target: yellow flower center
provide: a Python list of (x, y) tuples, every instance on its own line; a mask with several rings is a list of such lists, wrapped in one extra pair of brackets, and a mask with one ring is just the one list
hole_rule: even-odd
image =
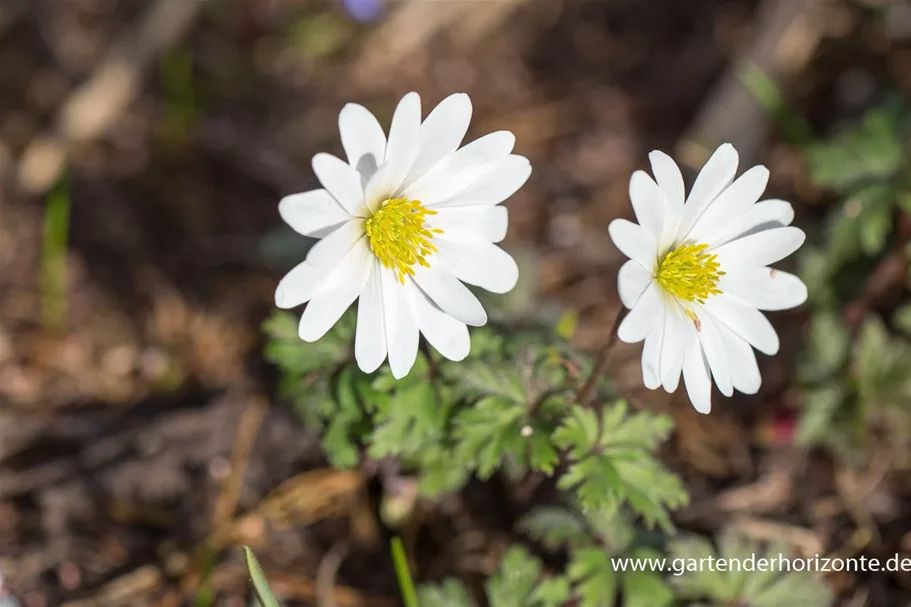
[(664, 289), (681, 299), (692, 302), (703, 304), (709, 296), (723, 293), (717, 287), (718, 281), (725, 272), (721, 271), (715, 255), (705, 254), (708, 244), (692, 244), (680, 246), (666, 254), (658, 266), (657, 279)]
[(438, 249), (430, 242), (434, 235), (444, 233), (439, 229), (432, 229), (425, 226), (426, 216), (435, 215), (436, 211), (426, 209), (419, 201), (402, 198), (386, 199), (374, 214), (365, 221), (365, 228), (371, 249), (376, 257), (384, 266), (397, 272), (400, 282), (404, 284), (405, 275), (414, 275), (412, 267), (416, 263), (426, 267), (430, 266), (424, 258)]

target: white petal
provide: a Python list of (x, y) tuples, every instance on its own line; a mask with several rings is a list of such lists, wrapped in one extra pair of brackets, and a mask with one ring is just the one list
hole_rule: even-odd
[(421, 100), (417, 93), (412, 92), (403, 97), (396, 109), (391, 123), (385, 156), (385, 162), (387, 169), (384, 173), (384, 181), (381, 188), (385, 197), (393, 197), (399, 194), (414, 165), (419, 149), (421, 125)]
[(436, 264), (428, 268), (415, 264), (413, 279), (421, 289), (442, 311), (463, 323), (474, 326), (481, 326), (487, 323), (487, 315), (482, 305), (475, 295), (451, 273)]
[(733, 387), (744, 394), (753, 394), (757, 393), (761, 384), (761, 376), (753, 349), (747, 342), (728, 329), (723, 325), (719, 325), (720, 333), (724, 346), (726, 355), (729, 361), (729, 365)]
[(768, 319), (759, 311), (735, 298), (723, 293), (709, 297), (702, 308), (717, 320), (745, 340), (756, 349), (768, 355), (776, 354), (780, 345), (778, 336)]
[(443, 312), (437, 307), (422, 293), (417, 294), (417, 303), (420, 331), (424, 336), (429, 344), (447, 359), (457, 362), (465, 359), (470, 351), (470, 338), (467, 326)]
[(766, 267), (760, 268), (740, 268), (721, 277), (718, 286), (722, 291), (739, 299), (748, 305), (760, 310), (773, 311), (790, 309), (798, 306), (805, 302), (808, 295), (806, 286), (801, 279), (792, 274)]
[(657, 263), (657, 245), (644, 229), (640, 226), (624, 219), (615, 219), (608, 226), (609, 235), (617, 248), (625, 255), (631, 259), (637, 261), (645, 270), (653, 271)]
[(697, 178), (684, 206), (680, 226), (678, 230), (678, 239), (689, 232), (709, 205), (732, 181), (736, 173), (739, 158), (735, 149), (729, 144), (723, 144), (716, 150), (700, 172)]
[(335, 156), (324, 153), (319, 153), (312, 159), (312, 165), (314, 172), (322, 185), (350, 215), (356, 215), (364, 207), (364, 194), (361, 176), (354, 168)]
[(628, 313), (619, 326), (617, 335), (620, 340), (626, 343), (636, 343), (644, 339), (664, 322), (664, 311), (665, 303), (656, 285), (653, 281), (646, 289), (632, 310)]
[(721, 393), (729, 397), (733, 394), (733, 384), (726, 354), (720, 333), (721, 330), (710, 314), (697, 314), (698, 321), (696, 329), (706, 360), (709, 365), (713, 378)]
[(678, 388), (685, 353), (687, 336), (693, 323), (685, 314), (679, 305), (667, 305), (668, 313), (666, 317), (665, 336), (661, 353), (660, 377), (664, 389), (669, 393), (673, 393)]
[(430, 170), (421, 176), (406, 188), (406, 193), (409, 198), (420, 200), (426, 205), (431, 205), (457, 196), (495, 169), (510, 155), (515, 143), (515, 136), (509, 131), (499, 131), (484, 136), (464, 146), (438, 163)]
[(749, 235), (727, 243), (710, 251), (717, 253), (720, 266), (723, 271), (730, 272), (733, 267), (760, 267), (772, 264), (788, 256), (794, 252), (804, 243), (806, 236), (801, 229), (790, 227), (776, 228)]
[(365, 199), (365, 216), (369, 214), (371, 215), (377, 211), (382, 202), (394, 195), (390, 190), (388, 186), (388, 176), (392, 168), (389, 164), (380, 166), (376, 172), (369, 178), (365, 186), (364, 201)]
[(339, 128), (342, 142), (349, 164), (361, 174), (363, 180), (369, 179), (384, 161), (386, 142), (386, 137), (382, 127), (372, 113), (361, 105), (348, 103), (341, 111), (339, 117)]
[[(506, 200), (522, 187), (531, 175), (532, 169), (528, 159), (515, 155), (510, 155), (497, 165), (491, 166), (489, 170), (470, 187), (466, 189), (460, 189), (461, 185), (453, 185), (450, 190), (459, 193), (428, 205), (433, 208), (468, 206), (496, 205)], [(455, 183), (449, 180), (449, 184)]]
[(358, 246), (352, 249), (339, 265), (329, 279), (324, 282), (314, 294), (302, 316), (299, 327), (299, 336), (304, 341), (313, 342), (321, 338), (331, 328), (358, 297), (367, 280), (372, 264), (368, 263), (370, 253), (365, 243), (361, 241)]
[(690, 400), (697, 412), (707, 415), (711, 410), (711, 378), (710, 371), (694, 329), (687, 332), (686, 347), (686, 352), (683, 365), (683, 374), (686, 390)]
[(657, 185), (648, 174), (641, 170), (633, 173), (629, 185), (629, 194), (638, 223), (648, 232), (656, 243), (661, 241), (662, 237), (663, 217), (665, 204), (662, 199), (662, 194)]
[(662, 202), (664, 206), (662, 232), (659, 243), (661, 250), (667, 249), (673, 242), (677, 232), (683, 211), (685, 191), (683, 176), (677, 164), (671, 157), (664, 153), (656, 150), (650, 153), (649, 157), (654, 176), (663, 195)]
[(370, 271), (370, 275), (359, 299), (355, 345), (355, 358), (360, 369), (366, 373), (372, 373), (381, 365), (387, 354), (381, 276), (381, 267), (379, 263), (374, 262)]
[(660, 374), (660, 357), (664, 340), (666, 339), (664, 322), (660, 322), (656, 330), (649, 334), (645, 339), (642, 353), (642, 361), (643, 383), (646, 388), (653, 390), (661, 385)]
[(447, 239), (458, 241), (481, 242), (493, 243), (502, 241), (507, 232), (508, 224), (508, 210), (502, 206), (477, 206), (475, 207), (446, 207), (437, 209), (437, 214), (428, 217), (426, 223), (432, 228), (442, 229)]
[(406, 278), (405, 286), (400, 283), (395, 273), (383, 267), (381, 274), (386, 335), (389, 363), (393, 375), (397, 380), (405, 377), (412, 368), (417, 356), (419, 341), (418, 321), (415, 297), (418, 293), (410, 278)]
[(734, 220), (718, 239), (718, 245), (751, 234), (774, 228), (789, 226), (794, 218), (794, 210), (792, 205), (788, 202), (776, 199), (770, 199), (758, 202), (749, 209), (745, 216)]
[(314, 266), (337, 263), (344, 257), (365, 234), (362, 219), (353, 219), (342, 225), (314, 244), (308, 252), (306, 260)]
[(277, 307), (284, 309), (289, 309), (307, 302), (335, 268), (333, 265), (314, 266), (305, 260), (288, 272), (278, 284), (275, 294), (275, 302)]
[(649, 284), (653, 279), (652, 275), (636, 261), (632, 260), (627, 260), (619, 270), (617, 279), (619, 296), (621, 301), (626, 308), (633, 308), (641, 295)]
[(463, 93), (451, 95), (445, 99), (430, 113), (421, 126), (420, 133), (419, 151), (411, 173), (414, 178), (419, 177), (438, 162), (456, 151), (459, 147), (468, 129), (472, 113), (472, 106), (469, 96)]
[(333, 231), (351, 217), (326, 190), (320, 189), (286, 196), (279, 203), (279, 214), (288, 225), (297, 232), (305, 236), (312, 236)]
[(468, 284), (483, 288), (494, 293), (506, 293), (514, 287), (518, 279), (518, 267), (514, 259), (501, 248), (493, 244), (450, 241), (444, 238), (435, 238), (433, 242), (439, 250), (428, 261), (432, 267), (435, 262), (440, 264), (460, 280)]
[(752, 168), (743, 174), (727, 188), (711, 203), (692, 229), (688, 237), (683, 239), (699, 243), (706, 243), (713, 245), (718, 242), (723, 233), (731, 224), (747, 214), (750, 208), (757, 202), (767, 186), (770, 171), (765, 167), (760, 165)]

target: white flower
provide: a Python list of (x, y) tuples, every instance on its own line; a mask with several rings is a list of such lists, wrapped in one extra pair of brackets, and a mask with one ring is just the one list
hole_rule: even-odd
[(516, 138), (508, 131), (493, 132), (460, 148), (473, 112), (469, 96), (460, 93), (446, 98), (421, 122), (421, 97), (411, 92), (398, 103), (387, 138), (376, 118), (361, 105), (347, 104), (339, 115), (340, 134), (348, 162), (328, 154), (316, 154), (311, 165), (323, 188), (289, 196), (279, 203), (280, 216), (301, 235), (322, 238), (309, 250), (306, 260), (290, 271), (276, 287), (276, 306), (287, 309), (309, 302), (300, 321), (299, 336), (308, 343), (320, 339), (359, 297), (354, 356), (363, 372), (373, 372), (388, 357), (395, 378), (406, 376), (416, 359), (420, 334), (447, 359), (462, 360), (471, 349), (467, 325), (480, 326), (487, 322), (486, 311), (465, 283), (503, 294), (515, 286), (519, 272), (514, 259), (495, 244), (505, 237), (508, 222), (507, 209), (498, 205), (518, 190), (532, 173), (527, 158), (511, 154)]
[(767, 267), (796, 251), (805, 241), (805, 233), (789, 225), (795, 216), (791, 204), (781, 200), (758, 201), (768, 183), (769, 171), (763, 166), (753, 167), (734, 181), (739, 155), (729, 143), (719, 147), (701, 171), (684, 203), (684, 182), (676, 162), (658, 150), (649, 154), (655, 181), (645, 171), (637, 171), (630, 180), (630, 196), (638, 224), (622, 219), (613, 220), (608, 228), (613, 242), (630, 259), (619, 269), (618, 288), (622, 304), (631, 310), (618, 328), (619, 339), (630, 344), (645, 340), (642, 356), (644, 384), (652, 390), (662, 385), (667, 392), (676, 391), (682, 371), (689, 399), (700, 413), (710, 412), (712, 379), (724, 395), (731, 396), (734, 390), (753, 395), (760, 387), (761, 379), (753, 348), (770, 356), (779, 351), (779, 337), (761, 310), (783, 310), (800, 305), (807, 299), (807, 288), (797, 276)]

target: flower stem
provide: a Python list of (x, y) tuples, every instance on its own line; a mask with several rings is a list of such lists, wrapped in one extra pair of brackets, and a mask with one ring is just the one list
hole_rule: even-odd
[(410, 573), (404, 548), (402, 543), (399, 537), (393, 537), (391, 541), (391, 550), (393, 561), (395, 568), (404, 603), (406, 607), (419, 607), (415, 587)]
[(619, 326), (626, 314), (626, 308), (621, 304), (614, 321), (609, 338), (599, 351), (591, 373), (579, 391), (577, 398), (577, 403), (583, 406), (588, 405), (595, 395), (597, 391), (597, 385), (601, 376), (606, 372), (611, 356), (614, 347), (617, 341), (617, 331)]

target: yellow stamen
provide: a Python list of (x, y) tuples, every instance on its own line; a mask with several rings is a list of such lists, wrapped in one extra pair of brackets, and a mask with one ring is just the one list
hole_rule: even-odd
[(717, 287), (718, 281), (725, 272), (721, 271), (715, 255), (705, 254), (708, 244), (682, 245), (667, 253), (659, 265), (657, 273), (657, 279), (664, 289), (683, 300), (704, 304), (706, 299), (711, 296), (722, 293)]
[(386, 199), (374, 214), (365, 221), (365, 228), (371, 249), (377, 258), (385, 267), (393, 269), (398, 273), (399, 281), (404, 284), (405, 275), (415, 275), (412, 266), (417, 263), (425, 267), (430, 267), (425, 257), (438, 250), (430, 241), (435, 234), (443, 234), (443, 230), (425, 227), (426, 216), (435, 215), (436, 211), (425, 208), (419, 201), (402, 198)]

